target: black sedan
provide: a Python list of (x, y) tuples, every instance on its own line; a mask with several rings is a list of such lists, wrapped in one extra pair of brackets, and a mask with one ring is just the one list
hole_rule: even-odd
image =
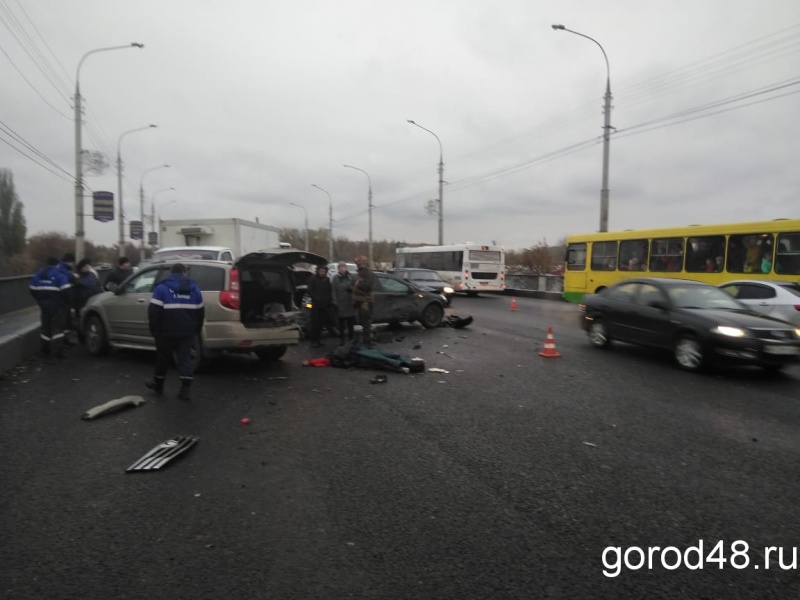
[(698, 371), (718, 361), (726, 361), (757, 365), (770, 370), (777, 370), (788, 364), (800, 361), (800, 330), (790, 323), (754, 313), (720, 289), (703, 283), (679, 279), (637, 278), (623, 281), (596, 294), (586, 296), (581, 308), (581, 319), (591, 344), (604, 349), (613, 340), (672, 350), (679, 366), (690, 371)]
[(455, 292), (454, 288), (439, 275), (436, 271), (427, 269), (417, 268), (400, 268), (393, 271), (392, 274), (397, 277), (409, 282), (426, 291), (445, 296), (448, 306)]

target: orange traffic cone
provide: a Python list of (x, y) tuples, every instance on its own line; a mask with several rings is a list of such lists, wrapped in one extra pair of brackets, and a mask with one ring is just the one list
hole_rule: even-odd
[(510, 307), (510, 311), (517, 311), (518, 307), (516, 297), (512, 297), (512, 299)]
[(548, 327), (546, 339), (543, 350), (539, 352), (539, 356), (551, 358), (556, 358), (561, 357), (561, 354), (557, 351), (555, 343), (553, 334), (552, 327)]

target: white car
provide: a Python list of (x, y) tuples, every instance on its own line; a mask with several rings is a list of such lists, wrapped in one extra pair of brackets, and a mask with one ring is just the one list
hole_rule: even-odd
[(787, 321), (800, 326), (800, 283), (788, 281), (768, 280), (733, 280), (718, 286), (754, 311)]

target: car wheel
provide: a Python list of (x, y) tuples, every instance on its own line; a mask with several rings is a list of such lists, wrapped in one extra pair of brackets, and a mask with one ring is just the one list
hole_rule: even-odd
[(425, 328), (434, 328), (440, 326), (444, 313), (443, 308), (438, 304), (432, 303), (425, 307), (421, 316), (420, 321)]
[(268, 362), (276, 361), (283, 357), (287, 350), (287, 346), (276, 346), (274, 347), (269, 347), (259, 348), (254, 351), (257, 357), (263, 361)]
[(101, 318), (97, 314), (92, 314), (87, 319), (83, 330), (83, 334), (88, 352), (94, 356), (101, 356), (107, 353), (109, 348), (108, 337), (106, 330)]
[(607, 348), (611, 341), (608, 335), (607, 329), (604, 323), (601, 319), (595, 318), (592, 323), (588, 331), (588, 336), (591, 343), (598, 348)]
[(674, 352), (675, 360), (682, 369), (695, 372), (702, 370), (706, 364), (706, 358), (704, 349), (700, 341), (694, 336), (690, 334), (683, 334), (678, 340), (675, 346)]

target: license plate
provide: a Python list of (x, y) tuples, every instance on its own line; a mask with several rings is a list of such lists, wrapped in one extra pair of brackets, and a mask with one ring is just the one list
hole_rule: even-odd
[(775, 355), (796, 355), (800, 354), (800, 347), (792, 346), (765, 346), (765, 353)]
[(480, 282), (479, 281), (480, 285), (484, 286), (488, 285), (488, 282)]

